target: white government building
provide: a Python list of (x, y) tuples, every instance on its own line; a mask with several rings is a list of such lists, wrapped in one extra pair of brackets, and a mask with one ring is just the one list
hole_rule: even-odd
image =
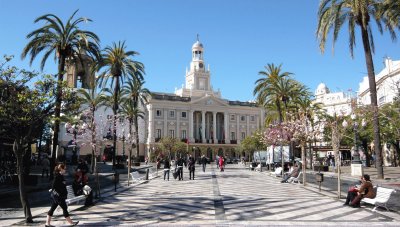
[(185, 86), (173, 93), (175, 94), (154, 92), (146, 107), (147, 111), (147, 135), (146, 148), (150, 152), (162, 137), (175, 137), (184, 141), (189, 140), (190, 145), (196, 147), (203, 147), (207, 148), (207, 157), (213, 159), (215, 155), (224, 153), (227, 157), (239, 157), (239, 154), (234, 152), (234, 148), (238, 146), (243, 139), (253, 133), (263, 125), (265, 112), (262, 108), (258, 108), (254, 102), (231, 101), (221, 98), (221, 91), (214, 91), (211, 84), (211, 75), (210, 68), (205, 66), (204, 55), (204, 45), (198, 40), (192, 45), (192, 59), (190, 63), (190, 68), (186, 70), (185, 81)]
[[(167, 93), (153, 92), (144, 108), (146, 113), (144, 120), (139, 120), (139, 151), (142, 161), (159, 144), (159, 140), (164, 137), (173, 137), (178, 138), (185, 142), (189, 140), (190, 147), (202, 147), (207, 150), (207, 156), (213, 160), (216, 154), (223, 154), (229, 157), (237, 157), (241, 155), (234, 151), (244, 138), (252, 134), (263, 125), (265, 113), (264, 108), (258, 108), (254, 102), (232, 101), (222, 98), (221, 92), (212, 90), (210, 68), (205, 66), (203, 45), (198, 39), (192, 47), (190, 67), (185, 76), (185, 86), (173, 93)], [(100, 142), (98, 154), (103, 154), (105, 147), (112, 145), (112, 141), (103, 138), (112, 131), (112, 109), (101, 107), (96, 111), (97, 137)], [(65, 79), (71, 87), (87, 87), (89, 75), (83, 75), (71, 65), (66, 72)], [(128, 133), (128, 122), (121, 117), (117, 124), (117, 133), (119, 140), (117, 144), (117, 155), (128, 154), (128, 150), (121, 140), (124, 135), (126, 140)], [(63, 124), (59, 136), (63, 149), (64, 154), (72, 155), (68, 146), (74, 136), (67, 133)], [(80, 155), (90, 154), (91, 148), (87, 138), (81, 138), (77, 140), (80, 148)], [(199, 155), (199, 149), (194, 149), (196, 156)]]

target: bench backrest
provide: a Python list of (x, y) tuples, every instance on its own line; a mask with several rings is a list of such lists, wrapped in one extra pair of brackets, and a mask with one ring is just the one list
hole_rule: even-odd
[(295, 178), (300, 179), (301, 179), (302, 173), (303, 172), (299, 172), (299, 175)]
[(396, 190), (382, 187), (377, 187), (377, 191), (376, 196), (375, 198), (376, 202), (386, 203), (389, 199), (391, 195), (391, 194)]
[(282, 167), (279, 167), (275, 169), (275, 173), (276, 175), (280, 175), (282, 171)]
[(70, 199), (76, 197), (73, 190), (72, 185), (67, 185), (66, 189), (67, 187), (67, 191), (68, 195), (67, 193), (67, 199)]
[(132, 178), (135, 179), (141, 178), (140, 177), (138, 172), (132, 172), (130, 173)]

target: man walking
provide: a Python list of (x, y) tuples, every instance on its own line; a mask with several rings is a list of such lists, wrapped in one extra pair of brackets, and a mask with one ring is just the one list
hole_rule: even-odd
[(45, 172), (46, 173), (46, 177), (49, 177), (49, 170), (50, 162), (46, 154), (41, 162), (42, 168), (42, 176), (40, 177), (44, 177)]
[(205, 172), (207, 161), (207, 159), (204, 154), (201, 159), (202, 166), (203, 172)]
[(176, 167), (179, 178), (179, 180), (183, 180), (183, 168), (184, 162), (182, 158), (180, 157), (179, 157), (176, 163)]
[(167, 175), (167, 180), (169, 181), (170, 166), (170, 162), (168, 158), (166, 157), (164, 161), (164, 182)]
[(190, 155), (188, 163), (189, 175), (190, 180), (193, 179), (194, 181), (195, 164), (195, 161), (193, 157)]

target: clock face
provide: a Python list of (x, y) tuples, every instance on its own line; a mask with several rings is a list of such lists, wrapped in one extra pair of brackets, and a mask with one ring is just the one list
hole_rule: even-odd
[(202, 68), (203, 68), (203, 63), (199, 63), (199, 67)]

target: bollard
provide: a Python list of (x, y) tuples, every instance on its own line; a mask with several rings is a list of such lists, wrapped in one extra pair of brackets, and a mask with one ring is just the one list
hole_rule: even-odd
[(115, 188), (115, 193), (117, 189), (117, 184), (119, 181), (119, 173), (115, 170), (113, 177), (114, 184)]
[(146, 175), (145, 179), (148, 180), (149, 180), (149, 168), (147, 168), (146, 171)]

